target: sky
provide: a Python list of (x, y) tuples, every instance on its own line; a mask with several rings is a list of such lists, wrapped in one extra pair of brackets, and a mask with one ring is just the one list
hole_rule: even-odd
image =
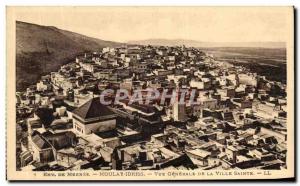
[(183, 39), (209, 42), (286, 42), (292, 31), (292, 7), (192, 7), (19, 7), (17, 8), (8, 8), (8, 11), (12, 11), (15, 19), (21, 21), (49, 26), (54, 26), (58, 28), (75, 32), (100, 39), (113, 41), (124, 42), (134, 40), (157, 39)]

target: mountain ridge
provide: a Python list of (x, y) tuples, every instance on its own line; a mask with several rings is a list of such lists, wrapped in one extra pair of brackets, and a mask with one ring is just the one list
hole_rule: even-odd
[(212, 48), (217, 47), (243, 47), (264, 48), (285, 48), (285, 42), (209, 42), (192, 40), (184, 39), (162, 39), (158, 38), (158, 39), (135, 40), (130, 41), (126, 42), (130, 44), (146, 45), (167, 46), (173, 46), (184, 45), (188, 47)]

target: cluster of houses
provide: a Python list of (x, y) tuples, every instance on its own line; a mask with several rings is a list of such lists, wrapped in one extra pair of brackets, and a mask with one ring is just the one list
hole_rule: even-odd
[[(17, 170), (41, 171), (58, 170), (80, 170), (84, 169), (99, 170), (124, 170), (199, 169), (203, 170), (220, 169), (286, 169), (287, 140), (286, 121), (287, 116), (286, 85), (279, 82), (270, 81), (265, 77), (252, 72), (242, 66), (236, 66), (229, 63), (216, 61), (213, 57), (196, 48), (181, 46), (176, 47), (154, 46), (125, 46), (114, 48), (107, 47), (99, 51), (78, 56), (74, 62), (62, 66), (58, 71), (42, 77), (39, 82), (29, 87), (25, 91), (16, 93), (17, 141)], [(127, 89), (130, 95), (136, 90), (145, 91), (148, 87), (162, 91), (167, 90), (183, 89), (188, 91), (196, 90), (195, 104), (175, 102), (167, 102), (162, 105), (156, 100), (152, 100), (150, 104), (142, 104), (125, 100), (107, 105), (103, 104), (100, 100), (101, 93), (107, 89)], [(115, 99), (114, 92), (105, 99)]]

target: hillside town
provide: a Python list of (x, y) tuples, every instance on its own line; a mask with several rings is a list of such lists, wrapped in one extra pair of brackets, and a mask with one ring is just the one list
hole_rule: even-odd
[[(24, 91), (16, 93), (17, 170), (32, 171), (86, 170), (197, 170), (266, 169), (276, 170), (286, 169), (287, 139), (287, 110), (286, 85), (281, 82), (272, 81), (242, 66), (238, 66), (228, 62), (215, 60), (213, 56), (196, 48), (181, 46), (172, 47), (156, 46), (127, 45), (120, 47), (107, 47), (99, 51), (85, 53), (76, 57), (73, 62), (64, 65), (56, 72), (42, 76), (39, 82), (31, 85)], [(149, 94), (149, 90), (154, 90), (159, 93), (154, 96)]]

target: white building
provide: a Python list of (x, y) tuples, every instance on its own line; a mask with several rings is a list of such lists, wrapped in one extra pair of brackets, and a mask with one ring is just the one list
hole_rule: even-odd
[(46, 91), (48, 88), (49, 87), (45, 84), (43, 83), (45, 82), (41, 81), (36, 84), (37, 88), (37, 91)]
[(202, 90), (209, 89), (211, 85), (211, 82), (209, 78), (201, 78), (201, 80), (194, 80), (196, 79), (191, 80), (190, 85), (192, 87)]
[(110, 110), (107, 106), (101, 104), (100, 101), (100, 97), (95, 97), (97, 98), (93, 98), (78, 108), (73, 111), (73, 129), (75, 133), (80, 134), (89, 134), (99, 132), (103, 132), (115, 129), (116, 127), (116, 117), (115, 113)]
[(255, 75), (251, 74), (238, 74), (239, 83), (241, 84), (250, 85), (256, 87), (257, 85), (257, 79)]

